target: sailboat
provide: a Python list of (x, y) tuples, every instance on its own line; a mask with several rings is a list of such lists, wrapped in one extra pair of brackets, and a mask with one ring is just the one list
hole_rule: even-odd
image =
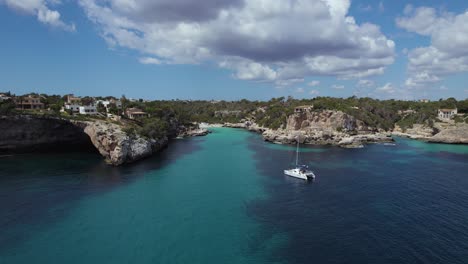
[(299, 140), (297, 140), (296, 159), (296, 161), (295, 168), (286, 170), (284, 170), (284, 174), (289, 176), (298, 178), (306, 180), (315, 178), (315, 175), (312, 170), (309, 169), (307, 165), (300, 165), (298, 164), (299, 156)]

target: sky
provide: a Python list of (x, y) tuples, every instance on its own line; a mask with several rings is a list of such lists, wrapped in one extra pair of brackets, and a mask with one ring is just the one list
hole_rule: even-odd
[(468, 98), (468, 0), (445, 1), (427, 0), (404, 1), (400, 0), (202, 0), (0, 0), (0, 29), (2, 33), (0, 44), (0, 90), (20, 94), (28, 93), (67, 94), (98, 96), (112, 95), (155, 100), (162, 99), (268, 100), (273, 97), (290, 96), (297, 98), (312, 98), (318, 96), (347, 97), (351, 96), (411, 100), (455, 97), (461, 99)]

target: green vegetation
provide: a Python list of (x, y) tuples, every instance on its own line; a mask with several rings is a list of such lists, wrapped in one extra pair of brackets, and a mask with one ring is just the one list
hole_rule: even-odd
[(10, 99), (8, 100), (7, 100), (0, 102), (0, 115), (11, 115), (16, 113), (15, 107), (15, 103)]
[[(354, 97), (344, 98), (318, 97), (310, 99), (298, 99), (281, 97), (272, 99), (268, 101), (251, 101), (244, 99), (237, 101), (207, 101), (175, 100), (157, 101), (129, 100), (124, 95), (120, 99), (122, 103), (123, 109), (118, 109), (114, 103), (109, 105), (109, 113), (116, 115), (122, 114), (126, 108), (138, 108), (148, 113), (149, 117), (137, 121), (125, 122), (126, 128), (129, 132), (140, 134), (148, 138), (156, 138), (173, 133), (175, 124), (189, 125), (194, 122), (223, 123), (227, 122), (236, 123), (246, 120), (251, 120), (262, 126), (274, 129), (285, 127), (288, 116), (292, 114), (296, 106), (313, 105), (314, 111), (331, 110), (338, 110), (353, 116), (367, 125), (378, 129), (389, 130), (397, 124), (403, 129), (411, 128), (415, 124), (425, 124), (431, 127), (437, 120), (437, 108), (457, 108), (462, 113), (468, 113), (468, 99), (458, 101), (453, 98), (425, 103), (413, 101), (391, 100), (380, 100), (369, 98), (360, 98)], [(45, 106), (44, 110), (27, 111), (30, 113), (37, 113), (58, 116), (64, 118), (83, 120), (102, 119), (102, 117), (79, 116), (59, 112), (66, 98), (59, 95), (36, 95), (40, 97)], [(19, 112), (15, 109), (14, 102), (10, 100), (0, 101), (0, 115), (11, 115)], [(111, 97), (82, 97), (82, 104), (91, 103), (95, 99), (109, 100), (117, 98)], [(467, 114), (455, 117), (455, 122), (468, 122)], [(97, 107), (99, 112), (105, 113), (105, 108), (101, 104)]]

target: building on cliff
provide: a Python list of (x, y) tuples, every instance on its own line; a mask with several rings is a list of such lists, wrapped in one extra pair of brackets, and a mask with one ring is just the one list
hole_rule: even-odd
[(138, 108), (127, 108), (125, 112), (126, 116), (131, 119), (138, 119), (144, 117), (148, 117), (148, 114), (142, 110)]
[(86, 115), (94, 115), (98, 114), (97, 108), (94, 106), (79, 106), (79, 114)]
[(44, 109), (44, 105), (41, 101), (39, 96), (27, 95), (29, 96), (22, 96), (14, 98), (14, 101), (16, 105), (16, 109), (19, 110), (37, 110)]
[(122, 107), (122, 102), (119, 100), (112, 99), (108, 100), (99, 100), (95, 101), (94, 105), (97, 107), (100, 104), (102, 104), (106, 110), (108, 113), (109, 111), (109, 107), (110, 109), (111, 105), (116, 105), (114, 106), (118, 109), (121, 109)]
[(81, 99), (80, 97), (76, 97), (72, 94), (68, 94), (70, 95), (67, 95), (67, 104), (74, 105), (80, 105), (81, 103)]
[(438, 109), (438, 118), (444, 120), (449, 120), (453, 118), (458, 112), (457, 108), (453, 108), (455, 109)]
[(2, 94), (4, 93), (0, 94), (0, 102), (5, 101), (11, 99), (11, 97), (6, 94)]
[(305, 106), (301, 106), (295, 107), (294, 112), (297, 113), (304, 113), (311, 112), (313, 109), (313, 105), (307, 105)]
[(65, 104), (64, 107), (64, 109), (72, 112), (73, 113), (79, 113), (80, 109), (79, 109), (81, 105), (77, 104)]

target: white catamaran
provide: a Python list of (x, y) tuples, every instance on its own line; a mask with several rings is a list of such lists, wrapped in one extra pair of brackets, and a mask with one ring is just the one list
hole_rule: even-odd
[(292, 169), (284, 170), (284, 174), (294, 177), (306, 180), (315, 178), (315, 175), (312, 170), (309, 169), (307, 165), (300, 165), (298, 164), (299, 154), (299, 140), (297, 141), (296, 158), (296, 164), (295, 168)]

